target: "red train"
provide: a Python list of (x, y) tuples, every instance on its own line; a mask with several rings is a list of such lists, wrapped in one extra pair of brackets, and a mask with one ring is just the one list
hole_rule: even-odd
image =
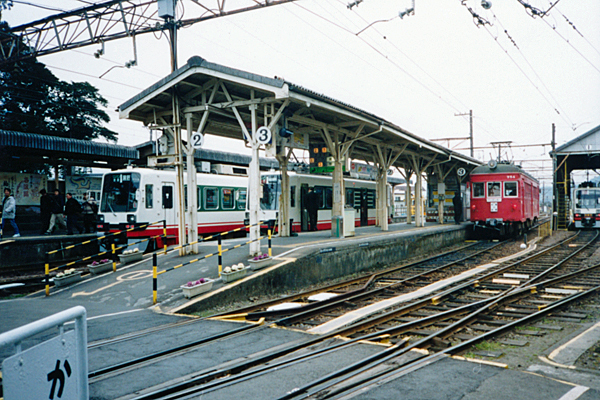
[(486, 165), (475, 168), (470, 174), (469, 184), (471, 189), (470, 206), (470, 220), (474, 223), (473, 227), (474, 231), (490, 231), (502, 237), (517, 235), (529, 229), (539, 219), (539, 184), (537, 180), (517, 166), (512, 164), (502, 162), (498, 163), (492, 160)]

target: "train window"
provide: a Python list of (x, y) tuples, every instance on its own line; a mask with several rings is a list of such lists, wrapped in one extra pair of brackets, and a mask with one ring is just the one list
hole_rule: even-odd
[(238, 189), (237, 194), (237, 208), (242, 210), (246, 208), (246, 201), (247, 191), (244, 189)]
[(501, 183), (499, 182), (487, 182), (487, 197), (501, 197)]
[(281, 175), (266, 175), (261, 177), (262, 189), (262, 197), (260, 203), (261, 210), (279, 210), (279, 197), (281, 193)]
[(202, 195), (201, 197), (202, 192), (202, 188), (199, 186), (197, 186), (197, 203), (198, 209), (196, 210), (200, 211), (202, 207)]
[(354, 208), (354, 189), (350, 188), (346, 188), (345, 191), (345, 197), (346, 205), (353, 206)]
[(185, 184), (184, 187), (184, 203), (185, 211), (188, 211), (188, 197), (187, 184)]
[(358, 190), (354, 190), (354, 195), (353, 204), (355, 208), (359, 209), (361, 206), (361, 193), (360, 189), (356, 189)]
[(326, 187), (325, 189), (324, 204), (324, 208), (327, 209), (331, 209), (333, 204), (333, 189), (330, 187)]
[(101, 204), (101, 212), (131, 212), (137, 210), (136, 192), (140, 184), (140, 173), (114, 173), (105, 175), (103, 186)]
[(222, 208), (225, 209), (233, 209), (234, 207), (234, 203), (233, 190), (231, 189), (227, 189), (223, 188), (225, 189), (221, 189), (222, 199)]
[(152, 184), (149, 184), (145, 185), (145, 204), (146, 208), (150, 209), (153, 208), (153, 186)]
[(173, 186), (163, 186), (162, 189), (162, 204), (164, 209), (172, 209), (173, 207)]
[(215, 188), (204, 188), (204, 197), (205, 201), (204, 206), (205, 210), (214, 210), (218, 209), (218, 190)]
[(504, 182), (504, 196), (507, 197), (518, 197), (518, 183), (516, 182)]
[(291, 186), (290, 191), (290, 207), (295, 207), (296, 192), (296, 188), (295, 186)]
[(474, 182), (473, 185), (473, 198), (481, 198), (485, 197), (484, 183), (482, 182)]
[(316, 186), (314, 187), (314, 191), (319, 197), (319, 209), (324, 209), (324, 194), (325, 188), (321, 186)]
[(371, 189), (367, 190), (367, 204), (368, 208), (373, 209), (377, 208), (376, 207), (376, 203), (375, 205), (376, 199), (376, 191), (374, 190), (369, 190)]

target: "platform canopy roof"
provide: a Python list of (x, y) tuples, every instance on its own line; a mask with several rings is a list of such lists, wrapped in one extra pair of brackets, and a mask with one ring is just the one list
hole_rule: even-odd
[(463, 167), (469, 170), (482, 164), (477, 160), (453, 151), (411, 133), (388, 121), (368, 112), (297, 85), (280, 78), (270, 78), (213, 63), (196, 56), (189, 59), (185, 65), (119, 106), (120, 117), (140, 121), (150, 126), (172, 121), (172, 97), (175, 92), (180, 100), (180, 107), (183, 114), (193, 114), (193, 130), (199, 125), (205, 111), (209, 111), (209, 116), (203, 132), (225, 137), (244, 138), (240, 120), (249, 131), (251, 120), (249, 106), (257, 105), (258, 125), (262, 125), (264, 117), (275, 114), (282, 104), (288, 103), (283, 114), (286, 118), (288, 129), (295, 133), (307, 133), (310, 142), (325, 142), (323, 132), (326, 128), (341, 143), (347, 143), (351, 150), (348, 154), (350, 158), (372, 162), (383, 158), (394, 161), (391, 166), (414, 169), (415, 164), (422, 170), (427, 166), (442, 166), (447, 169)]
[(22, 163), (24, 166), (29, 163), (44, 163), (52, 165), (58, 164), (64, 165), (98, 167), (107, 168), (119, 168), (124, 166), (130, 161), (139, 159), (139, 152), (134, 148), (120, 145), (45, 135), (4, 130), (0, 130), (0, 148), (4, 153), (13, 157), (15, 163)]
[(567, 166), (568, 171), (576, 170), (595, 169), (600, 169), (600, 126), (598, 126), (581, 135), (550, 152), (550, 156), (556, 156), (558, 163), (557, 165), (561, 165), (563, 161), (568, 159)]

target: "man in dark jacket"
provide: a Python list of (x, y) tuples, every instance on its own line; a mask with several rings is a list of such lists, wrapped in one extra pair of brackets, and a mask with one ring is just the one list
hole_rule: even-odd
[(313, 188), (309, 188), (305, 199), (306, 201), (306, 208), (308, 213), (309, 221), (309, 231), (317, 231), (318, 214), (319, 204), (319, 195), (315, 192), (314, 192)]
[(80, 203), (74, 198), (73, 198), (71, 193), (67, 193), (67, 200), (65, 206), (65, 214), (67, 217), (67, 227), (68, 235), (73, 235), (73, 228), (76, 228), (80, 234), (83, 233), (83, 229), (81, 225), (78, 224), (78, 216), (82, 210)]
[(41, 194), (40, 201), (40, 214), (42, 227), (41, 232), (43, 235), (48, 229), (50, 224), (50, 220), (52, 212), (52, 200), (50, 196), (44, 188), (39, 193)]
[(67, 229), (66, 225), (64, 221), (64, 198), (60, 194), (58, 189), (54, 191), (54, 195), (51, 199), (52, 202), (51, 207), (51, 215), (49, 227), (45, 234), (50, 234), (53, 230), (58, 225), (64, 229)]
[(81, 205), (83, 216), (83, 221), (85, 233), (92, 233), (96, 231), (96, 220), (97, 206), (94, 198), (92, 197), (88, 198), (87, 193), (83, 195), (83, 201)]
[(460, 190), (457, 190), (454, 195), (453, 201), (454, 215), (455, 224), (460, 224), (460, 223), (462, 216), (463, 207), (461, 195)]

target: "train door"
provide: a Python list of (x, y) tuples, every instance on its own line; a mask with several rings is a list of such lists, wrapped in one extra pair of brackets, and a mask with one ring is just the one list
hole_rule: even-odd
[[(357, 189), (355, 192), (355, 200), (356, 198), (356, 194), (358, 194), (359, 200), (360, 226), (368, 226), (368, 193), (367, 189)], [(356, 200), (355, 203), (356, 205)]]
[(308, 222), (308, 212), (306, 208), (306, 196), (308, 192), (308, 184), (302, 182), (300, 190), (300, 211), (301, 227), (301, 231), (309, 231)]
[(162, 192), (161, 198), (163, 213), (163, 217), (166, 221), (166, 225), (175, 225), (175, 217), (174, 184), (171, 182), (162, 182), (161, 187), (162, 185), (161, 194)]

